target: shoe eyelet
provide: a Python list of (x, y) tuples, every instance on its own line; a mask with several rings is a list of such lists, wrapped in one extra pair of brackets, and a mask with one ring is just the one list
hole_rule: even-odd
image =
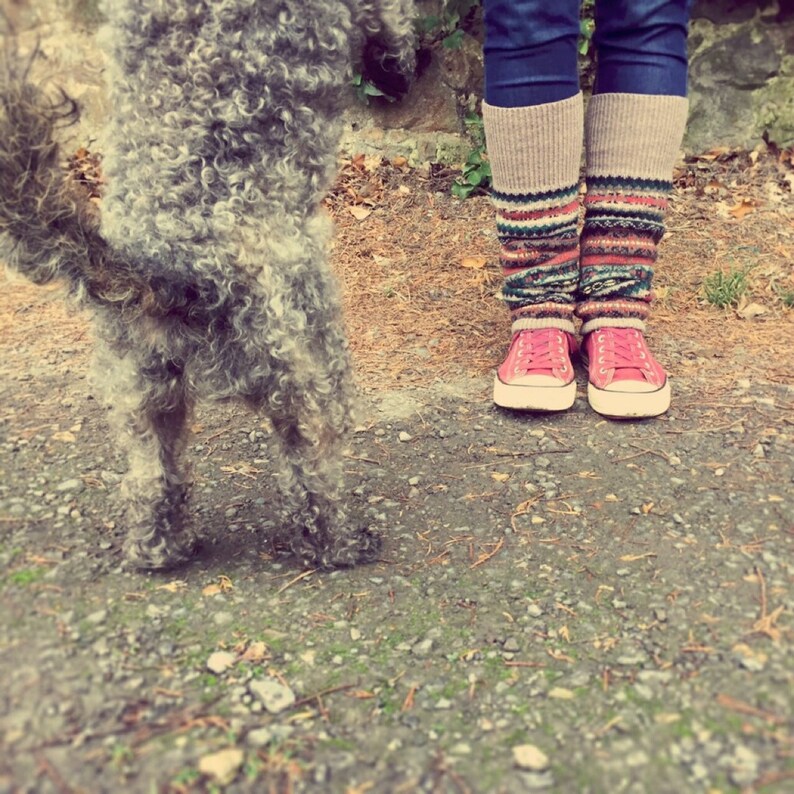
[(599, 335), (596, 340), (600, 343), (602, 343), (606, 340), (605, 339), (603, 335)]
[(607, 373), (607, 369), (603, 368), (599, 368), (600, 375), (601, 374), (605, 374)]

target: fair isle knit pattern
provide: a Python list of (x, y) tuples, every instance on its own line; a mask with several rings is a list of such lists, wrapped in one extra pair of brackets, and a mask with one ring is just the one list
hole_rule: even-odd
[[(578, 241), (577, 236), (578, 186), (573, 185), (559, 190), (515, 195), (494, 191), (491, 198), (496, 210), (497, 231), (500, 243), (500, 261), (503, 277), (502, 297), (509, 309), (514, 322), (538, 319), (554, 319), (564, 321), (565, 326), (572, 321), (578, 272)], [(521, 322), (524, 327), (533, 323)]]
[(587, 158), (584, 226), (581, 237), (580, 279), (576, 314), (583, 320), (582, 333), (586, 334), (600, 327), (633, 327), (643, 331), (653, 295), (652, 284), (658, 244), (665, 233), (664, 219), (672, 186), (672, 170), (681, 142), (686, 121), (688, 103), (685, 97), (613, 93), (593, 95), (588, 105), (585, 127), (585, 141)]
[(643, 323), (648, 316), (652, 293), (651, 287), (658, 244), (664, 233), (664, 218), (672, 185), (668, 181), (611, 177), (589, 177), (585, 199), (585, 222), (581, 240), (581, 267), (577, 313), (585, 322), (592, 317), (623, 319), (630, 325)]
[(502, 108), (483, 103), (483, 116), (493, 179), (492, 201), (496, 211), (497, 233), (500, 245), (500, 264), (504, 278), (502, 296), (511, 314), (512, 330), (555, 327), (570, 333), (574, 331), (573, 317), (578, 277), (578, 249), (577, 226), (579, 196), (578, 189), (583, 135), (583, 97), (578, 94), (567, 99), (540, 105), (515, 108)]

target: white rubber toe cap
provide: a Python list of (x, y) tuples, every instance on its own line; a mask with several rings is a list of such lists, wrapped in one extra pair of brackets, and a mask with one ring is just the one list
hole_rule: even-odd
[(542, 375), (525, 375), (505, 384), (497, 375), (494, 381), (493, 401), (499, 406), (516, 410), (539, 411), (557, 411), (569, 409), (574, 403), (576, 394), (576, 382), (572, 381), (567, 384), (552, 376)]
[(643, 418), (659, 416), (669, 409), (671, 402), (671, 388), (668, 380), (660, 387), (640, 381), (618, 381), (608, 385), (605, 389), (599, 389), (588, 383), (588, 398), (590, 405), (597, 413), (613, 418)]

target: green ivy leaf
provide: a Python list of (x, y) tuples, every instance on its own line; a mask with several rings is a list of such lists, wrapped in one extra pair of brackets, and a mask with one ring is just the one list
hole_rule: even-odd
[(473, 186), (461, 183), (456, 181), (452, 184), (451, 191), (454, 196), (460, 199), (466, 199), (470, 195), (473, 190)]
[(456, 29), (442, 40), (442, 45), (447, 49), (454, 50), (462, 47), (464, 33), (462, 29)]

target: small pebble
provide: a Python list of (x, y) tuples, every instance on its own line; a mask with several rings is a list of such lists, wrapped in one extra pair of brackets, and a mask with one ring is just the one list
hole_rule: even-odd
[(251, 694), (258, 698), (261, 703), (268, 712), (275, 714), (283, 711), (293, 705), (296, 699), (295, 695), (289, 687), (274, 679), (269, 678), (250, 682), (249, 687)]
[(201, 773), (210, 777), (218, 784), (222, 786), (227, 785), (233, 781), (244, 761), (244, 752), (237, 748), (228, 748), (205, 756), (198, 760), (198, 768)]
[(273, 732), (267, 726), (250, 731), (247, 735), (247, 743), (253, 747), (258, 748), (264, 747), (266, 745), (273, 739)]
[(515, 765), (522, 769), (535, 772), (542, 772), (548, 769), (550, 764), (548, 756), (537, 746), (529, 744), (524, 744), (513, 747), (513, 757)]
[(229, 652), (219, 651), (211, 654), (207, 660), (206, 666), (209, 671), (216, 674), (221, 674), (225, 672), (234, 665), (236, 659), (235, 655)]

